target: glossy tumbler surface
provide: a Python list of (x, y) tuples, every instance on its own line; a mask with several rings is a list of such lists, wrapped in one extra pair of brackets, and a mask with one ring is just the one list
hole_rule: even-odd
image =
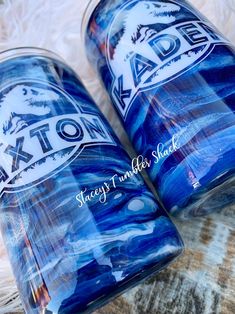
[(235, 103), (235, 49), (217, 29), (186, 1), (182, 0), (169, 1), (139, 0), (119, 0), (111, 1), (103, 0), (90, 2), (96, 5), (89, 6), (84, 20), (86, 49), (89, 60), (98, 72), (123, 122), (125, 128), (136, 150), (151, 162), (149, 174), (165, 206), (170, 213), (183, 216), (203, 215), (217, 210), (235, 201), (235, 117), (234, 113)]
[(54, 54), (43, 50), (27, 48), (8, 51), (0, 54), (0, 186), (1, 199), (0, 218), (1, 229), (11, 262), (24, 307), (27, 314), (49, 313), (72, 314), (93, 310), (121, 292), (152, 273), (161, 269), (182, 252), (182, 242), (174, 225), (155, 200), (138, 172), (129, 177), (126, 173), (131, 171), (131, 161), (106, 121), (89, 96), (74, 72)]

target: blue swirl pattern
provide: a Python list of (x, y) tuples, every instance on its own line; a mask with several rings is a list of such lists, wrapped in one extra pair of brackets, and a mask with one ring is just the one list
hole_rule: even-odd
[[(235, 204), (235, 176), (235, 114), (235, 51), (232, 45), (226, 44), (215, 45), (209, 55), (202, 61), (176, 78), (157, 87), (143, 91), (139, 91), (138, 95), (134, 100), (125, 119), (121, 116), (126, 130), (137, 152), (152, 161), (152, 166), (149, 171), (149, 175), (163, 203), (168, 211), (173, 214), (185, 217), (203, 215), (220, 209), (229, 204)], [(91, 16), (86, 33), (86, 46), (89, 59), (98, 72), (108, 92), (112, 96), (113, 75), (108, 64), (107, 57), (108, 53), (105, 44), (110, 26), (114, 19), (127, 2), (122, 0), (111, 1), (103, 0)], [(207, 21), (190, 5), (185, 0), (173, 1), (140, 1), (138, 3), (156, 3), (156, 6), (172, 3), (183, 5), (176, 21), (166, 26), (160, 24), (151, 28), (154, 32), (179, 23), (197, 20)], [(130, 42), (125, 42), (125, 46), (120, 44), (125, 29), (126, 16), (123, 12), (117, 22), (117, 18), (110, 37), (110, 50), (115, 50), (119, 43), (121, 49), (126, 49), (131, 53), (131, 46), (127, 49)], [(166, 149), (170, 146), (174, 135), (178, 140), (179, 149), (157, 160), (153, 154), (161, 142)], [(118, 107), (113, 97), (114, 106)], [(128, 81), (130, 88), (135, 89)], [(128, 10), (133, 10), (130, 5)], [(151, 48), (146, 46), (146, 51)], [(189, 12), (195, 12), (197, 19), (194, 14)]]
[[(73, 162), (46, 180), (25, 190), (12, 193), (4, 193), (1, 199), (0, 220), (2, 231), (24, 307), (27, 314), (45, 313), (72, 314), (94, 310), (119, 293), (135, 284), (152, 273), (161, 269), (182, 252), (182, 241), (174, 225), (156, 201), (140, 175), (136, 175), (123, 182), (116, 181), (116, 188), (111, 189), (104, 204), (95, 197), (80, 207), (76, 195), (86, 189), (86, 195), (100, 187), (115, 175), (121, 176), (131, 169), (131, 161), (111, 129), (87, 93), (74, 72), (63, 63), (51, 57), (40, 56), (36, 54), (16, 57), (0, 63), (1, 73), (0, 86), (22, 80), (32, 81), (36, 79), (48, 83), (53, 83), (68, 93), (85, 112), (98, 115), (114, 140), (115, 145), (98, 145), (85, 147)], [(68, 101), (60, 103), (50, 102), (55, 116), (74, 112), (73, 106)], [(31, 120), (37, 118), (31, 115)]]

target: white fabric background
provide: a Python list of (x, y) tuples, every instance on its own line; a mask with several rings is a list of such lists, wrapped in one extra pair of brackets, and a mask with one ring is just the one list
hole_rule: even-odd
[[(0, 51), (11, 48), (22, 46), (35, 46), (49, 49), (58, 53), (76, 70), (99, 106), (111, 123), (121, 139), (126, 143), (126, 137), (114, 112), (110, 104), (107, 96), (86, 60), (83, 46), (80, 37), (81, 22), (84, 10), (89, 0), (5, 0), (0, 1)], [(235, 0), (190, 0), (198, 8), (235, 44)], [(20, 302), (8, 259), (1, 238), (0, 239), (0, 314), (19, 311), (21, 308)]]

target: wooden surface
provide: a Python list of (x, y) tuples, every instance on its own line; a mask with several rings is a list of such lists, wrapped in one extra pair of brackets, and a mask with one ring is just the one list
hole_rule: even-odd
[(185, 253), (174, 263), (165, 270), (123, 295), (105, 307), (95, 312), (97, 314), (235, 314), (235, 206), (226, 208), (222, 213), (213, 215), (207, 217), (196, 219), (190, 222), (176, 222), (184, 239), (186, 247)]

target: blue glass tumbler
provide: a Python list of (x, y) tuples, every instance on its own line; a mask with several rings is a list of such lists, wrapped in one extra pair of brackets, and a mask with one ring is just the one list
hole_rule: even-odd
[(106, 0), (98, 1), (92, 0), (84, 17), (83, 30), (88, 58), (98, 73), (116, 108), (136, 151), (151, 162), (148, 173), (166, 209), (172, 214), (184, 217), (189, 217), (207, 214), (218, 210), (229, 204), (234, 204), (235, 200), (235, 87), (235, 50), (231, 43), (204, 17), (186, 1), (182, 0)]
[(183, 244), (176, 228), (147, 187), (138, 171), (131, 168), (131, 161), (110, 127), (86, 91), (75, 73), (56, 55), (48, 51), (32, 48), (21, 48), (0, 53), (0, 195), (1, 199), (0, 218), (1, 230), (9, 255), (26, 314), (75, 314), (93, 310), (154, 272), (159, 271), (182, 252)]

